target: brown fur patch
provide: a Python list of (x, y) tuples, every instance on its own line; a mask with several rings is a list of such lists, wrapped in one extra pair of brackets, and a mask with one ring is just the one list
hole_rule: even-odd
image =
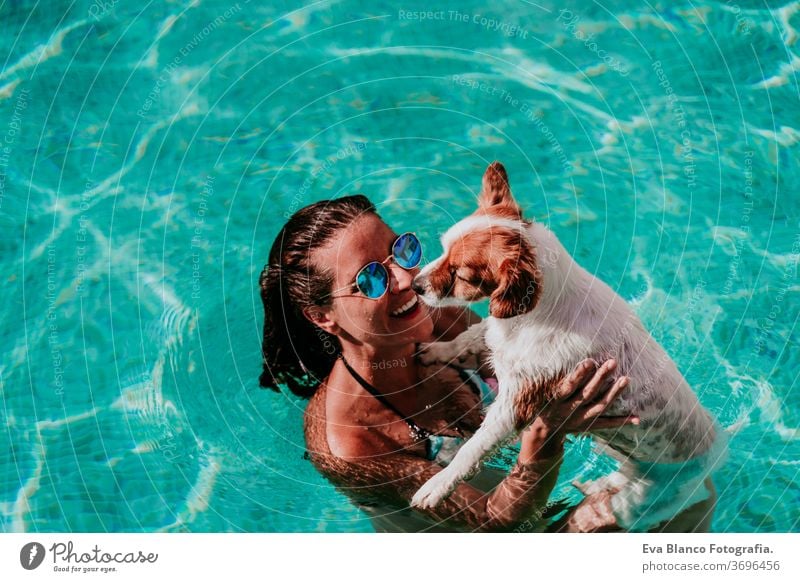
[(454, 272), (447, 257), (444, 259), (436, 269), (430, 272), (428, 276), (428, 284), (436, 293), (440, 297), (449, 297), (454, 296), (453, 292), (455, 284)]
[(513, 220), (518, 220), (526, 224), (530, 224), (532, 222), (523, 218), (522, 218), (520, 209), (504, 205), (498, 205), (487, 208), (480, 208), (473, 213), (473, 216), (479, 216), (484, 215)]
[(428, 274), (428, 284), (438, 297), (451, 297), (471, 301), (491, 297), (490, 310), (494, 316), (496, 311), (504, 317), (521, 314), (533, 308), (539, 299), (541, 287), (540, 275), (536, 265), (535, 253), (519, 232), (500, 227), (495, 228), (469, 232), (451, 245), (447, 254), (436, 268)]
[(541, 297), (542, 289), (542, 277), (536, 261), (535, 253), (528, 243), (518, 236), (518, 249), (516, 253), (503, 260), (497, 272), (498, 286), (492, 294), (490, 300), (490, 314), (497, 318), (507, 318), (521, 315), (530, 311), (535, 307)]
[(563, 371), (557, 377), (537, 382), (532, 380), (527, 380), (525, 385), (515, 396), (513, 405), (515, 414), (515, 429), (519, 432), (529, 425), (542, 410), (545, 405), (552, 396), (566, 375)]
[(521, 209), (512, 196), (506, 170), (502, 164), (496, 161), (487, 167), (482, 180), (482, 188), (479, 199), (479, 207), (482, 209), (492, 209), (495, 214), (501, 213), (508, 218), (517, 219), (521, 218)]

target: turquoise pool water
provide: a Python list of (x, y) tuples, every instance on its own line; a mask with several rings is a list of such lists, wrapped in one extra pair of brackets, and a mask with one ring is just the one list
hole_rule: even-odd
[[(577, 259), (629, 300), (730, 434), (731, 458), (715, 479), (720, 496), (715, 531), (797, 531), (800, 517), (800, 392), (798, 388), (798, 258), (800, 254), (800, 109), (798, 105), (800, 2), (552, 2), (462, 3), (458, 11), (421, 2), (319, 2), (312, 4), (207, 1), (5, 3), (0, 8), (0, 248), (3, 300), (0, 306), (0, 416), (0, 530), (11, 531), (370, 531), (369, 521), (303, 460), (302, 401), (258, 389), (262, 313), (255, 281), (285, 214), (318, 199), (358, 192), (369, 194), (396, 231), (417, 230), (432, 254), (439, 250), (437, 234), (473, 209), (482, 171), (494, 158), (505, 162), (516, 194), (531, 216), (547, 222)], [(555, 497), (574, 496), (569, 481), (608, 469), (583, 440), (573, 443)]]

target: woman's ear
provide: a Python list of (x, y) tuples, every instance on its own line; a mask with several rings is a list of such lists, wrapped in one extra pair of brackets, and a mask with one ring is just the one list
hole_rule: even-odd
[(303, 309), (303, 314), (307, 320), (317, 327), (330, 334), (335, 335), (339, 329), (337, 324), (332, 320), (329, 307), (312, 306)]

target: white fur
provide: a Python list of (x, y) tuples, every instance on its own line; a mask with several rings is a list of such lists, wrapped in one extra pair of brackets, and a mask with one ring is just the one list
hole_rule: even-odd
[(477, 230), (482, 230), (494, 227), (500, 227), (509, 229), (514, 231), (518, 231), (525, 226), (523, 222), (498, 217), (487, 214), (470, 216), (458, 222), (445, 232), (441, 239), (441, 244), (444, 249), (448, 249), (454, 242), (468, 233)]
[(609, 415), (635, 414), (641, 418), (641, 425), (595, 433), (624, 465), (609, 481), (623, 489), (611, 501), (621, 527), (643, 530), (656, 524), (636, 510), (656, 490), (665, 496), (664, 485), (648, 480), (640, 468), (651, 463), (673, 463), (677, 467), (690, 458), (698, 459), (703, 468), (675, 485), (677, 497), (659, 506), (658, 519), (673, 515), (687, 505), (686, 490), (692, 490), (692, 503), (704, 497), (698, 486), (720, 459), (720, 447), (712, 448), (719, 430), (667, 354), (650, 335), (627, 303), (605, 284), (576, 263), (549, 229), (542, 225), (483, 216), (467, 218), (450, 229), (442, 238), (445, 252), (458, 237), (476, 229), (498, 226), (521, 229), (536, 252), (542, 287), (540, 300), (532, 311), (508, 319), (487, 318), (451, 342), (434, 343), (429, 346), (428, 359), (453, 360), (460, 351), (477, 351), (484, 339), (490, 353), (501, 391), (481, 427), (446, 468), (425, 484), (412, 499), (412, 506), (433, 507), (449, 494), (459, 482), (470, 475), (488, 453), (514, 434), (515, 415), (513, 403), (518, 392), (533, 382), (547, 385), (589, 356), (601, 362), (613, 356), (617, 362), (617, 374), (630, 376), (630, 385), (607, 411)]

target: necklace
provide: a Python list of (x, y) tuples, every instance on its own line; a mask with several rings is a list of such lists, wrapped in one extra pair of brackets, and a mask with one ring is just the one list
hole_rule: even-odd
[(363, 388), (377, 399), (386, 407), (392, 411), (404, 421), (408, 427), (411, 438), (418, 442), (423, 440), (427, 440), (427, 447), (431, 447), (429, 438), (434, 434), (416, 424), (412, 419), (405, 416), (394, 406), (379, 391), (356, 372), (349, 364), (344, 357), (340, 355), (340, 358), (351, 375)]

